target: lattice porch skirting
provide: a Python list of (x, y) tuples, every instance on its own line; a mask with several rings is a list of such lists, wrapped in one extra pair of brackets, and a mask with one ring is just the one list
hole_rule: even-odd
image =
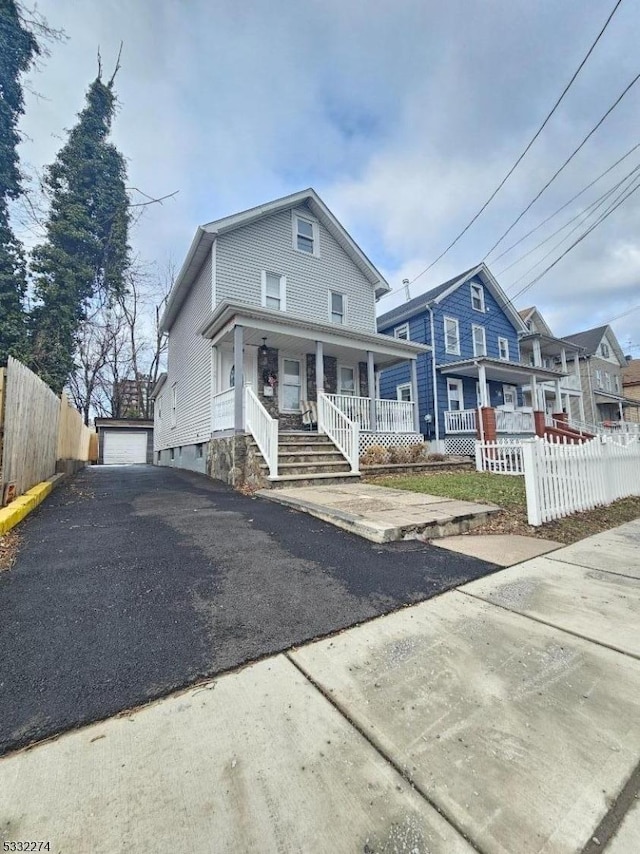
[(462, 455), (474, 456), (475, 452), (476, 435), (456, 435), (445, 437), (445, 454)]
[(410, 434), (404, 433), (373, 433), (361, 431), (359, 439), (359, 451), (361, 455), (372, 446), (377, 445), (385, 448), (396, 447), (409, 447), (413, 445), (422, 443), (424, 440), (423, 434), (415, 433)]

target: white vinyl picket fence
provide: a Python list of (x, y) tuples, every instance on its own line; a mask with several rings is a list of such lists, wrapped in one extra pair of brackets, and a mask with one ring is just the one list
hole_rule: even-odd
[(522, 445), (528, 518), (529, 524), (537, 526), (551, 520), (611, 503), (621, 498), (640, 495), (640, 441), (622, 445), (613, 438), (600, 436), (582, 444), (559, 444), (540, 438), (523, 441)]
[(491, 442), (484, 442), (476, 441), (475, 446), (476, 471), (512, 475), (523, 475), (524, 471), (522, 455), (522, 441), (498, 440)]

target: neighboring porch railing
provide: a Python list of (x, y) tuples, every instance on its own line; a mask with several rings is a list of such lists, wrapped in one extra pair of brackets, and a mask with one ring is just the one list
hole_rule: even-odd
[(245, 407), (245, 427), (253, 436), (268, 466), (270, 477), (277, 477), (278, 471), (278, 421), (270, 416), (249, 385), (246, 386), (244, 399)]
[(524, 474), (522, 451), (522, 440), (513, 441), (501, 439), (493, 442), (486, 442), (476, 441), (475, 448), (476, 470), (480, 472), (489, 472), (498, 474), (519, 475)]
[[(400, 401), (381, 399), (375, 399), (376, 427), (376, 432), (405, 433), (415, 433), (414, 420), (414, 403), (409, 401)], [(347, 395), (325, 394), (326, 398), (344, 414), (350, 420), (356, 422), (363, 431), (372, 431), (370, 412), (370, 398)]]
[(233, 429), (235, 425), (234, 420), (234, 399), (235, 391), (233, 387), (224, 391), (218, 393), (213, 396), (213, 406), (212, 410), (213, 428), (214, 432)]
[(498, 409), (496, 412), (496, 432), (501, 433), (518, 434), (522, 433), (527, 434), (535, 434), (534, 416), (532, 412), (527, 412), (519, 410), (502, 410)]
[(445, 411), (445, 432), (448, 434), (463, 433), (475, 433), (477, 428), (476, 425), (476, 409), (462, 410)]
[(326, 434), (334, 443), (349, 462), (352, 472), (359, 473), (359, 426), (357, 422), (351, 419), (335, 405), (331, 398), (336, 397), (319, 392), (317, 401), (318, 415), (318, 432)]

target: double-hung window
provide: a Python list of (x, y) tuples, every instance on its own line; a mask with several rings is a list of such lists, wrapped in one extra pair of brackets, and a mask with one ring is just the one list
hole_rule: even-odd
[(355, 368), (348, 366), (338, 366), (338, 393), (341, 395), (355, 396), (356, 392), (355, 381)]
[(407, 402), (411, 402), (412, 399), (411, 394), (411, 385), (412, 384), (408, 383), (397, 385), (396, 392), (398, 401)]
[(602, 342), (601, 347), (601, 353), (603, 358), (609, 358), (610, 354), (610, 352), (608, 344), (604, 342)]
[(409, 340), (409, 326), (407, 322), (403, 324), (394, 328), (394, 337), (398, 339)]
[(595, 372), (596, 387), (598, 388), (602, 388), (603, 386), (602, 375), (602, 371), (598, 369)]
[(318, 255), (318, 227), (316, 222), (312, 219), (308, 219), (298, 214), (294, 214), (293, 223), (293, 230), (294, 248), (309, 255)]
[(346, 298), (344, 294), (330, 290), (329, 295), (329, 309), (330, 319), (332, 323), (343, 325), (345, 323), (346, 307)]
[(482, 285), (475, 283), (471, 283), (471, 298), (472, 308), (477, 311), (485, 312), (484, 289)]
[(286, 277), (270, 272), (262, 271), (262, 305), (267, 308), (278, 311), (286, 311)]
[(448, 317), (444, 317), (445, 350), (447, 354), (460, 355), (460, 343), (459, 324), (457, 319)]
[(503, 337), (499, 337), (498, 341), (499, 359), (507, 361), (509, 360), (509, 343), (508, 339)]
[(473, 347), (474, 356), (486, 356), (486, 339), (485, 328), (482, 326), (472, 325)]
[(282, 408), (286, 411), (300, 411), (300, 405), (302, 382), (301, 364), (299, 360), (284, 358), (282, 364), (283, 381), (282, 384)]
[(612, 383), (611, 376), (609, 372), (605, 372), (604, 376), (605, 378), (605, 387), (607, 391), (611, 391), (612, 389)]

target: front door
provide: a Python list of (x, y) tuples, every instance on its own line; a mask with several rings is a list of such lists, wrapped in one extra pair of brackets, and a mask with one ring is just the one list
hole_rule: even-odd
[(503, 396), (504, 406), (510, 409), (515, 410), (517, 407), (517, 386), (503, 385)]
[(449, 411), (458, 411), (464, 409), (463, 390), (463, 383), (461, 379), (448, 379), (447, 382), (448, 407)]

